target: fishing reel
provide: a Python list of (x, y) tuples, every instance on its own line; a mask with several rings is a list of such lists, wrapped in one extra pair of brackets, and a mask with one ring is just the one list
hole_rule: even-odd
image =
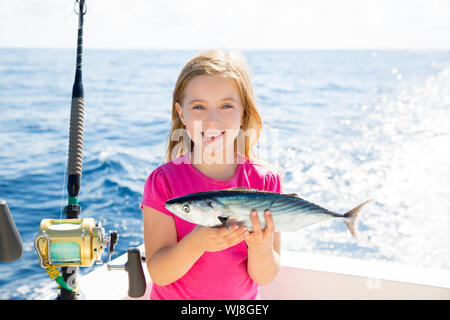
[(56, 267), (79, 266), (85, 267), (91, 266), (95, 263), (102, 264), (102, 255), (108, 243), (108, 237), (105, 233), (105, 231), (100, 222), (96, 222), (93, 218), (85, 218), (81, 219), (43, 219), (40, 225), (39, 234), (35, 240), (35, 248), (38, 255), (41, 267), (46, 268), (51, 265)]
[(96, 262), (99, 264), (103, 263), (102, 259), (102, 255), (108, 243), (108, 238), (100, 222), (96, 222), (93, 218), (89, 218), (79, 219), (76, 218), (72, 219), (43, 219), (40, 224), (39, 232), (34, 242), (35, 249), (39, 259), (40, 266), (45, 269), (48, 275), (53, 279), (64, 289), (73, 294), (77, 294), (77, 288), (70, 286), (59, 272), (58, 267), (86, 267), (91, 266)]
[(45, 269), (49, 276), (53, 279), (63, 288), (72, 292), (77, 292), (77, 289), (68, 285), (59, 272), (58, 267), (86, 267), (103, 264), (102, 255), (109, 247), (107, 261), (107, 270), (123, 270), (128, 272), (129, 285), (128, 294), (131, 297), (140, 297), (145, 293), (146, 285), (145, 277), (142, 266), (142, 259), (138, 248), (128, 248), (128, 262), (124, 265), (111, 265), (111, 256), (118, 239), (118, 235), (117, 231), (111, 231), (107, 235), (100, 222), (96, 222), (93, 218), (84, 218), (82, 219), (42, 219), (39, 231), (34, 243), (39, 260), (40, 266)]

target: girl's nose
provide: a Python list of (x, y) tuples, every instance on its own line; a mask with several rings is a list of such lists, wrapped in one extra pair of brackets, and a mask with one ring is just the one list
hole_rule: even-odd
[(220, 121), (220, 114), (215, 110), (208, 110), (206, 116), (204, 120), (207, 123), (219, 123)]

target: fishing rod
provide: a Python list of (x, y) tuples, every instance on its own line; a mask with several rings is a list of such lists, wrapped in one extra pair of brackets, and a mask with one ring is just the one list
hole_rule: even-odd
[[(139, 249), (135, 248), (128, 249), (128, 262), (122, 266), (110, 266), (111, 256), (118, 239), (118, 231), (111, 231), (107, 236), (100, 222), (96, 222), (93, 218), (80, 218), (81, 210), (78, 197), (81, 185), (82, 168), (84, 113), (85, 102), (82, 75), (83, 31), (84, 16), (87, 12), (85, 0), (75, 0), (75, 12), (78, 16), (78, 30), (75, 78), (72, 91), (67, 172), (68, 177), (67, 181), (68, 203), (64, 210), (67, 219), (43, 219), (40, 224), (40, 228), (34, 243), (41, 267), (45, 269), (49, 276), (59, 284), (60, 290), (57, 300), (76, 300), (80, 298), (80, 292), (77, 279), (79, 267), (91, 266), (95, 263), (102, 264), (102, 255), (109, 245), (108, 264), (107, 270), (126, 270), (129, 275), (129, 297), (138, 297), (143, 296), (146, 286)], [(61, 273), (57, 268), (61, 266)]]
[[(75, 0), (75, 12), (78, 16), (78, 26), (77, 47), (75, 80), (73, 85), (70, 117), (69, 144), (67, 171), (68, 177), (67, 181), (68, 203), (64, 210), (67, 219), (45, 219), (41, 221), (39, 233), (35, 240), (35, 248), (38, 255), (41, 267), (45, 268), (50, 277), (55, 280), (62, 287), (57, 299), (64, 300), (77, 300), (77, 277), (79, 265), (90, 265), (92, 260), (89, 254), (91, 248), (83, 240), (87, 238), (97, 238), (95, 251), (101, 253), (106, 240), (104, 229), (92, 219), (79, 219), (81, 212), (78, 197), (81, 185), (84, 114), (84, 90), (82, 80), (83, 27), (86, 8), (84, 0)], [(80, 242), (79, 234), (83, 236)], [(60, 273), (57, 267), (62, 267)], [(95, 258), (99, 259), (98, 254)]]
[[(84, 90), (82, 80), (82, 63), (83, 41), (83, 32), (84, 16), (86, 13), (85, 0), (76, 0), (75, 7), (77, 2), (79, 4), (78, 19), (77, 53), (75, 79), (73, 86), (72, 93), (69, 136), (68, 167), (68, 181), (67, 186), (68, 196), (68, 204), (65, 208), (64, 212), (66, 215), (67, 219), (78, 219), (81, 212), (81, 208), (79, 204), (78, 197), (81, 185), (82, 165), (83, 138), (84, 118)], [(70, 282), (76, 281), (78, 271), (78, 267), (62, 267), (62, 277), (67, 282), (70, 278), (74, 279)], [(74, 300), (76, 292), (63, 287), (60, 294), (61, 300)], [(102, 234), (103, 230), (99, 229), (99, 236), (103, 241)]]

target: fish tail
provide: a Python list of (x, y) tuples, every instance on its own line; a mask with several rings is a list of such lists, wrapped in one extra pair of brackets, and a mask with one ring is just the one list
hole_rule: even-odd
[(348, 212), (344, 214), (344, 221), (348, 229), (356, 241), (357, 240), (356, 231), (356, 221), (358, 214), (363, 207), (364, 206), (372, 200), (368, 200), (359, 205)]

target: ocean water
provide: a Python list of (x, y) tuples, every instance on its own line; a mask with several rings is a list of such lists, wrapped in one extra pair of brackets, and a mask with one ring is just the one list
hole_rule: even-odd
[[(285, 192), (296, 192), (304, 198), (339, 212), (344, 213), (367, 199), (374, 199), (362, 212), (358, 221), (359, 242), (353, 241), (344, 224), (337, 221), (312, 226), (296, 232), (283, 234), (283, 249), (373, 260), (382, 260), (437, 269), (450, 269), (450, 51), (243, 51), (248, 61), (260, 112), (266, 126), (256, 149), (260, 157), (283, 170)], [(92, 217), (100, 221), (106, 230), (118, 229), (120, 237), (114, 257), (143, 242), (143, 231), (139, 206), (145, 180), (150, 172), (162, 163), (166, 138), (170, 125), (171, 95), (179, 70), (198, 51), (138, 51), (84, 50), (85, 124), (83, 174), (79, 198), (83, 217)], [(0, 49), (0, 198), (7, 201), (24, 243), (23, 257), (11, 263), (0, 263), (0, 299), (39, 299), (45, 286), (53, 282), (38, 264), (33, 244), (41, 219), (64, 217), (63, 210), (67, 202), (65, 174), (71, 94), (75, 67), (75, 50), (15, 49)], [(81, 275), (93, 268), (81, 268)]]

